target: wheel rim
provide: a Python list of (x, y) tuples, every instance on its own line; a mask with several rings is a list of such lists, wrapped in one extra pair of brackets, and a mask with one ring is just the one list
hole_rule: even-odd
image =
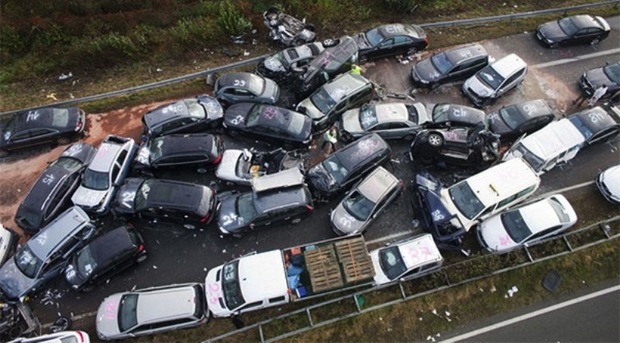
[(433, 146), (437, 146), (441, 145), (442, 141), (441, 137), (440, 136), (436, 134), (433, 134), (428, 137), (429, 144)]
[(594, 45), (599, 43), (599, 39), (593, 39), (595, 40), (591, 41), (591, 45)]

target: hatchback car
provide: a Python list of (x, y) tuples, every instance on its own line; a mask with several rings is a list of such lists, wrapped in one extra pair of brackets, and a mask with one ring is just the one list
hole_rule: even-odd
[(0, 157), (4, 157), (8, 155), (10, 151), (46, 144), (66, 144), (82, 135), (86, 125), (85, 111), (72, 106), (71, 108), (44, 108), (15, 114), (5, 121), (0, 121)]
[(582, 15), (577, 15), (565, 17), (555, 21), (552, 21), (539, 25), (536, 31), (536, 35), (539, 40), (551, 48), (557, 48), (561, 46), (576, 44), (589, 44), (593, 45), (597, 44), (602, 40), (607, 38), (610, 32), (610, 27), (606, 20), (600, 16)]
[(26, 196), (22, 201), (15, 215), (15, 222), (26, 232), (30, 234), (35, 233), (69, 205), (71, 196), (80, 184), (82, 173), (86, 167), (91, 161), (97, 150), (87, 143), (80, 142), (71, 145), (62, 152), (58, 159), (49, 164), (47, 168), (43, 171)]
[(193, 229), (206, 226), (213, 218), (216, 204), (216, 191), (210, 187), (182, 181), (159, 179), (128, 178), (120, 189), (112, 210), (117, 215), (126, 215), (166, 220), (176, 224), (180, 224), (187, 229)]
[(472, 75), (481, 69), (487, 66), (493, 60), (486, 51), (480, 44), (472, 44), (435, 53), (431, 56), (415, 63), (412, 68), (411, 75), (414, 83), (419, 86), (427, 87), (434, 89), (447, 82), (462, 80)]
[(313, 42), (295, 47), (285, 49), (263, 59), (257, 66), (256, 73), (262, 76), (273, 80), (278, 83), (289, 80), (293, 77), (297, 77), (305, 71), (305, 67), (318, 55), (325, 50), (322, 44), (317, 42)]
[(528, 134), (536, 131), (542, 128), (561, 115), (559, 111), (548, 101), (541, 99), (528, 101), (504, 106), (497, 111), (491, 113), (487, 116), (489, 129), (494, 133), (500, 135), (502, 140), (512, 140), (524, 134)]
[(208, 308), (205, 300), (203, 284), (198, 283), (188, 283), (154, 287), (113, 294), (104, 299), (98, 309), (96, 317), (96, 330), (99, 340), (114, 340), (154, 334), (183, 329), (196, 327), (208, 322)]
[(272, 80), (249, 72), (231, 72), (223, 75), (216, 80), (214, 87), (214, 94), (218, 100), (227, 105), (242, 102), (262, 103), (274, 105), (279, 100), (280, 94), (280, 89), (276, 83)]
[(84, 172), (81, 184), (71, 198), (73, 204), (81, 207), (87, 211), (98, 215), (102, 215), (108, 212), (110, 204), (115, 194), (117, 189), (122, 183), (129, 171), (131, 163), (137, 150), (137, 146), (133, 139), (111, 135), (108, 135), (100, 145), (92, 161)]
[(174, 134), (153, 138), (142, 145), (138, 150), (133, 166), (133, 170), (139, 173), (152, 176), (155, 171), (162, 169), (185, 167), (189, 166), (202, 168), (215, 166), (221, 161), (223, 150), (223, 143), (219, 136), (206, 133), (198, 133), (194, 134)]
[(556, 194), (520, 207), (509, 210), (491, 217), (481, 223), (477, 232), (478, 240), (481, 246), (492, 252), (505, 252), (521, 246), (533, 243), (564, 232), (577, 222), (577, 215), (567, 199), (562, 195)]
[(335, 121), (339, 119), (340, 115), (349, 109), (357, 107), (372, 100), (374, 91), (374, 86), (369, 80), (360, 75), (356, 75), (349, 73), (344, 73), (322, 86), (307, 98), (300, 102), (297, 106), (297, 111), (305, 114), (313, 120), (313, 127), (315, 131), (320, 131), (326, 129)]
[(370, 60), (402, 54), (411, 55), (426, 48), (428, 44), (428, 40), (425, 32), (419, 25), (394, 23), (395, 24), (385, 24), (361, 33), (354, 35), (355, 40), (359, 48), (359, 57), (360, 63), (364, 63)]
[(186, 133), (201, 132), (205, 130), (217, 128), (221, 126), (223, 111), (222, 107), (216, 99), (207, 95), (200, 95), (193, 98), (184, 99), (160, 106), (145, 113), (142, 119), (144, 134), (148, 137), (153, 137), (175, 133)]
[(143, 239), (136, 229), (131, 226), (120, 226), (97, 237), (74, 255), (64, 271), (64, 275), (66, 280), (72, 289), (77, 290), (87, 290), (91, 289), (95, 283), (111, 277), (137, 263), (144, 261), (147, 257)]
[(432, 237), (430, 234), (423, 234), (399, 242), (393, 243), (386, 247), (380, 248), (369, 252), (376, 273), (374, 281), (377, 286), (401, 280), (407, 280), (417, 278), (439, 269), (443, 263), (443, 258)]
[(309, 185), (315, 197), (322, 199), (330, 198), (342, 192), (378, 166), (381, 166), (390, 160), (392, 151), (389, 145), (378, 135), (373, 133), (362, 137), (330, 155), (324, 160), (312, 168), (308, 170), (307, 177), (309, 180)]
[(364, 232), (371, 223), (401, 194), (404, 183), (383, 167), (377, 167), (347, 194), (337, 207), (330, 212), (330, 220), (332, 228), (338, 235), (351, 235)]
[(304, 170), (302, 158), (297, 152), (291, 151), (285, 151), (282, 147), (274, 150), (265, 152), (245, 149), (241, 150), (237, 149), (226, 149), (223, 154), (222, 160), (215, 171), (215, 176), (221, 180), (240, 185), (251, 186), (251, 182), (253, 178), (273, 174), (292, 168), (298, 168)]
[(379, 134), (383, 139), (401, 139), (412, 140), (422, 124), (429, 120), (427, 114), (425, 105), (418, 103), (406, 104), (408, 103), (374, 103), (346, 111), (342, 116), (338, 124), (339, 132), (342, 140), (349, 142), (362, 136), (372, 132)]
[(5, 263), (0, 270), (0, 290), (10, 300), (20, 300), (25, 296), (39, 288), (62, 272), (71, 257), (93, 237), (96, 232), (96, 228), (86, 213), (80, 208), (75, 206), (68, 209), (57, 217), (23, 245), (10, 260)]
[(596, 184), (599, 190), (604, 197), (609, 201), (615, 203), (620, 204), (620, 164), (613, 166), (606, 169), (599, 174), (596, 180)]
[(289, 169), (282, 172), (252, 179), (252, 191), (243, 193), (229, 192), (220, 195), (217, 207), (218, 227), (221, 233), (239, 237), (244, 232), (268, 226), (277, 223), (289, 222), (295, 225), (314, 211), (313, 199), (310, 192), (304, 183), (304, 177), (299, 169)]
[(429, 113), (430, 120), (423, 125), (427, 128), (438, 128), (461, 127), (475, 127), (486, 120), (486, 115), (484, 111), (468, 106), (456, 104), (444, 103), (437, 104), (429, 104), (427, 112)]
[(612, 64), (608, 64), (602, 67), (594, 68), (587, 71), (581, 76), (578, 82), (583, 92), (590, 96), (593, 94), (596, 89), (603, 86), (607, 86), (608, 89), (603, 98), (613, 95), (616, 92), (620, 90), (620, 61)]
[(272, 144), (285, 147), (289, 149), (303, 147), (307, 147), (312, 139), (312, 119), (300, 113), (285, 108), (262, 104), (244, 103), (238, 103), (227, 108), (224, 118), (224, 126), (227, 132), (232, 136), (240, 136), (265, 141)]
[(462, 87), (462, 91), (477, 107), (482, 107), (495, 101), (504, 94), (520, 85), (524, 80), (528, 70), (527, 65), (520, 57), (515, 54), (511, 54), (496, 61), (479, 71), (473, 76), (466, 80)]

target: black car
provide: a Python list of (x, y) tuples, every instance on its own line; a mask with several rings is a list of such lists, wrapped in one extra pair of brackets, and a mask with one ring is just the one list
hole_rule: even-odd
[(153, 138), (144, 143), (138, 150), (133, 166), (135, 171), (144, 175), (153, 175), (153, 172), (161, 168), (182, 167), (188, 166), (211, 167), (217, 165), (221, 160), (223, 152), (223, 144), (219, 136), (206, 133), (198, 133), (194, 134), (174, 134)]
[(103, 281), (132, 266), (145, 260), (147, 256), (143, 239), (136, 229), (131, 226), (121, 226), (97, 237), (74, 255), (64, 271), (65, 278), (73, 290), (88, 290), (98, 281)]
[(559, 112), (551, 103), (542, 99), (538, 99), (519, 103), (512, 104), (503, 107), (496, 112), (490, 113), (487, 118), (490, 131), (499, 135), (503, 141), (514, 139), (524, 134), (528, 134), (538, 130), (545, 126), (552, 121), (559, 117)]
[(50, 163), (47, 168), (43, 171), (26, 196), (22, 201), (15, 215), (15, 221), (26, 233), (33, 234), (37, 232), (70, 204), (70, 198), (80, 184), (82, 173), (95, 155), (96, 149), (87, 143), (80, 142), (68, 146), (61, 154), (58, 159)]
[(620, 132), (620, 108), (612, 105), (603, 105), (592, 108), (588, 108), (577, 113), (570, 114), (567, 118), (579, 131), (583, 136), (587, 145), (613, 140)]
[(113, 205), (112, 211), (117, 215), (129, 215), (170, 221), (176, 224), (181, 224), (188, 229), (206, 226), (213, 218), (216, 202), (216, 194), (215, 190), (207, 186), (180, 181), (160, 179), (128, 178), (120, 189)]
[(313, 42), (295, 47), (285, 49), (263, 59), (257, 66), (256, 73), (264, 77), (269, 78), (280, 84), (291, 77), (297, 77), (305, 71), (305, 67), (318, 55), (325, 50), (323, 45), (317, 42)]
[(349, 187), (376, 167), (384, 164), (390, 160), (392, 151), (389, 145), (376, 132), (362, 137), (330, 155), (324, 160), (312, 168), (308, 170), (307, 177), (309, 180), (309, 185), (315, 196), (320, 199), (326, 199), (334, 196), (340, 193)]
[(610, 27), (606, 20), (600, 16), (582, 15), (575, 15), (562, 18), (556, 21), (549, 22), (539, 25), (536, 31), (536, 35), (539, 40), (551, 48), (558, 48), (559, 46), (577, 44), (590, 44), (594, 45), (599, 43), (603, 39), (607, 38), (610, 32)]
[(488, 65), (491, 59), (489, 55), (483, 47), (479, 44), (471, 44), (436, 53), (429, 57), (421, 60), (415, 63), (412, 68), (411, 74), (413, 81), (416, 85), (429, 88), (434, 89), (447, 82), (452, 81), (464, 80), (474, 74), (481, 69)]
[(153, 137), (175, 133), (185, 133), (200, 132), (206, 130), (220, 127), (223, 115), (223, 109), (219, 102), (214, 98), (207, 95), (200, 95), (195, 97), (181, 100), (160, 106), (147, 112), (142, 118), (144, 134), (149, 137)]
[(261, 104), (245, 103), (233, 104), (226, 110), (224, 118), (224, 126), (228, 133), (234, 136), (242, 136), (266, 141), (276, 145), (283, 146), (287, 148), (296, 147), (306, 147), (312, 141), (312, 119), (300, 113), (285, 108)]
[(620, 62), (610, 64), (604, 66), (588, 70), (579, 78), (579, 84), (583, 92), (590, 96), (593, 94), (596, 89), (605, 85), (608, 89), (603, 98), (609, 97), (620, 90)]
[(0, 122), (0, 157), (5, 157), (11, 151), (44, 144), (67, 144), (71, 141), (81, 136), (85, 127), (85, 112), (79, 108), (73, 107), (71, 108), (44, 108), (15, 114), (6, 121)]
[(437, 104), (432, 104), (428, 105), (428, 113), (430, 113), (430, 120), (423, 125), (427, 128), (460, 127), (473, 127), (486, 120), (486, 115), (484, 111), (468, 106), (456, 104), (442, 103)]
[(282, 222), (298, 223), (313, 212), (314, 208), (312, 196), (304, 181), (304, 177), (299, 168), (293, 168), (281, 172), (252, 179), (253, 191), (241, 193), (230, 192), (224, 193), (219, 196), (217, 219), (218, 226), (221, 233), (238, 236), (247, 231)]
[(360, 63), (375, 59), (402, 54), (411, 55), (427, 47), (428, 43), (425, 31), (418, 25), (394, 23), (382, 25), (364, 32), (356, 34), (354, 37), (359, 48), (359, 59)]

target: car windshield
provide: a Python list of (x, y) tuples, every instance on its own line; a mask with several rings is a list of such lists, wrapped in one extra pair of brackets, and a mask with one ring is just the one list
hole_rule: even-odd
[(523, 158), (535, 171), (539, 171), (541, 169), (544, 162), (541, 158), (537, 156), (530, 151), (522, 144), (518, 143), (515, 148), (515, 155)]
[(310, 100), (320, 112), (324, 113), (328, 113), (331, 109), (331, 108), (335, 106), (336, 102), (331, 96), (325, 89), (326, 88), (322, 88), (312, 96)]
[(235, 260), (222, 266), (222, 284), (223, 292), (226, 304), (229, 310), (234, 310), (245, 303), (245, 299), (244, 299), (241, 291), (241, 287), (239, 281), (238, 268), (239, 260)]
[(151, 157), (150, 158), (151, 161), (155, 161), (162, 157), (162, 153), (163, 155), (162, 147), (164, 143), (164, 137), (162, 137), (152, 140), (152, 141), (149, 148)]
[(338, 157), (338, 155), (333, 155), (325, 160), (322, 164), (323, 166), (328, 172), (335, 180), (338, 184), (342, 184), (342, 183), (346, 178), (349, 173), (349, 171), (343, 166)]
[(37, 257), (27, 244), (25, 247), (16, 254), (14, 260), (17, 267), (22, 273), (31, 279), (35, 277), (43, 262), (42, 260)]
[(375, 106), (365, 106), (361, 108), (360, 107), (359, 118), (360, 123), (361, 127), (365, 130), (369, 130), (372, 127), (378, 123), (378, 120)]
[(379, 251), (379, 262), (382, 270), (389, 280), (393, 280), (401, 275), (406, 272), (407, 268), (397, 245), (392, 247), (384, 248)]
[(450, 111), (451, 105), (449, 104), (438, 104), (433, 108), (432, 117), (434, 123), (441, 123), (446, 122), (450, 120), (450, 115), (449, 109)]
[(516, 108), (517, 107), (508, 107), (501, 109), (499, 112), (499, 116), (504, 123), (511, 129), (513, 129), (517, 128), (520, 122), (520, 120), (519, 120), (521, 116), (519, 112)]
[(383, 36), (381, 35), (379, 30), (377, 28), (369, 30), (365, 35), (370, 45), (371, 46), (376, 46), (383, 40)]
[(108, 190), (109, 184), (108, 173), (102, 172), (98, 172), (91, 169), (87, 169), (84, 173), (82, 184), (84, 187), (96, 190)]
[(205, 118), (206, 114), (205, 112), (205, 108), (195, 99), (190, 99), (192, 100), (186, 100), (184, 101), (187, 107), (189, 115), (194, 118)]
[(604, 67), (603, 70), (605, 74), (612, 82), (616, 84), (620, 84), (620, 63), (616, 63)]
[(518, 210), (507, 212), (501, 215), (501, 220), (506, 231), (513, 241), (519, 243), (523, 242), (525, 239), (531, 235), (531, 230), (527, 226), (521, 214)]
[(573, 36), (578, 30), (578, 28), (570, 17), (566, 17), (559, 20), (558, 19), (558, 24), (562, 31), (568, 36)]
[(147, 208), (147, 202), (148, 196), (150, 192), (152, 181), (153, 180), (145, 180), (140, 187), (136, 192), (134, 199), (134, 208), (136, 212), (138, 212)]
[(121, 333), (126, 331), (134, 327), (138, 324), (137, 319), (137, 310), (138, 294), (127, 294), (122, 296), (118, 315), (118, 320), (119, 330)]
[(87, 247), (80, 251), (77, 256), (77, 269), (78, 273), (82, 279), (87, 279), (93, 272), (97, 266), (97, 261), (93, 258), (90, 246)]
[(55, 108), (53, 111), (52, 121), (51, 125), (55, 127), (59, 127), (63, 128), (68, 126), (69, 118), (69, 112), (67, 109)]
[(450, 61), (445, 53), (438, 53), (440, 54), (436, 54), (431, 57), (431, 61), (433, 65), (441, 74), (445, 74), (449, 71), (450, 71), (454, 64)]
[(492, 89), (497, 89), (501, 85), (504, 80), (491, 65), (489, 65), (483, 69), (477, 74), (477, 78), (482, 82), (487, 85)]
[(250, 223), (258, 214), (255, 207), (252, 195), (252, 193), (245, 193), (237, 198), (236, 208), (238, 216), (239, 216), (238, 221), (240, 222), (242, 221), (246, 223)]
[(484, 205), (482, 203), (475, 194), (467, 182), (461, 182), (449, 188), (449, 194), (451, 199), (460, 212), (467, 218), (471, 220), (475, 218), (484, 209)]
[(369, 217), (375, 205), (376, 204), (357, 191), (353, 191), (350, 196), (344, 199), (343, 203), (343, 207), (355, 218), (360, 221), (366, 221)]

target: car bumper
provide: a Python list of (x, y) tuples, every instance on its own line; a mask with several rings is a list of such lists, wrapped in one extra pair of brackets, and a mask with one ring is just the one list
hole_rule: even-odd
[(603, 173), (600, 173), (597, 178), (595, 182), (596, 182), (596, 185), (600, 192), (606, 200), (613, 203), (620, 204), (620, 199), (618, 196), (614, 196), (609, 189), (605, 184), (603, 180)]
[(475, 92), (470, 88), (464, 85), (461, 89), (462, 93), (476, 106), (478, 107), (482, 107), (491, 99), (489, 98), (483, 97), (479, 97), (477, 93)]

